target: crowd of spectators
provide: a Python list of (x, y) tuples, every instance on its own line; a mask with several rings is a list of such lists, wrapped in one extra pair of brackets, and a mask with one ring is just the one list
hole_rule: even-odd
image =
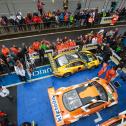
[[(20, 60), (23, 64), (24, 65), (25, 65), (24, 63), (26, 59), (28, 53), (30, 57), (30, 53), (31, 54), (35, 52), (38, 52), (36, 53), (41, 54), (42, 57), (43, 55), (45, 50), (49, 49), (51, 45), (49, 41), (45, 40), (39, 41), (35, 40), (37, 41), (33, 42), (33, 44), (28, 47), (23, 43), (22, 42), (22, 46), (21, 48), (16, 46), (17, 45), (13, 45), (13, 46), (9, 48), (4, 45), (2, 45), (0, 59), (0, 70), (1, 72), (5, 72), (10, 73), (11, 70), (13, 70), (14, 66), (16, 63), (16, 61)], [(44, 59), (41, 59), (42, 63), (43, 62), (42, 60)]]
[[(64, 51), (72, 49), (72, 47), (76, 46), (77, 45), (79, 46), (79, 50), (82, 50), (83, 46), (87, 44), (91, 44), (98, 45), (98, 48), (96, 53), (98, 53), (102, 54), (102, 56), (106, 62), (109, 60), (111, 55), (112, 55), (112, 51), (111, 50), (112, 48), (118, 56), (121, 57), (122, 60), (120, 61), (126, 62), (126, 51), (125, 53), (126, 47), (126, 33), (123, 34), (125, 35), (120, 35), (119, 32), (118, 28), (114, 29), (116, 30), (112, 30), (104, 31), (104, 29), (101, 29), (99, 32), (95, 33), (92, 31), (90, 33), (78, 36), (76, 40), (71, 40), (70, 38), (66, 37), (65, 37), (62, 39), (58, 38), (56, 43), (55, 46), (55, 51), (60, 52), (58, 53), (63, 52), (64, 52)], [(104, 48), (103, 49), (101, 48), (104, 44)], [(111, 49), (110, 48), (111, 46)]]
[[(81, 50), (85, 44), (95, 44), (99, 45), (97, 51), (97, 53), (100, 53), (106, 62), (107, 61), (108, 61), (111, 55), (110, 47), (122, 58), (121, 63), (122, 67), (125, 66), (126, 58), (126, 52), (125, 54), (126, 46), (126, 33), (123, 34), (125, 35), (119, 35), (119, 31), (117, 27), (115, 30), (104, 31), (104, 29), (101, 29), (99, 32), (95, 33), (92, 30), (90, 33), (81, 35), (76, 38), (76, 40), (70, 40), (72, 39), (65, 36), (65, 37), (61, 39), (62, 38), (57, 38), (56, 42), (54, 43), (52, 43), (46, 40), (38, 41), (39, 40), (34, 41), (31, 45), (27, 47), (23, 42), (22, 47), (18, 47), (15, 45), (9, 48), (4, 45), (3, 44), (1, 49), (0, 64), (0, 71), (2, 75), (2, 73), (6, 73), (10, 74), (13, 70), (17, 71), (16, 68), (18, 65), (22, 70), (22, 75), (24, 75), (27, 73), (23, 72), (26, 68), (27, 70), (27, 61), (32, 61), (32, 54), (37, 53), (39, 57), (38, 61), (39, 60), (40, 61), (39, 65), (43, 65), (45, 60), (45, 59), (44, 55), (46, 50), (53, 49), (55, 53), (59, 53), (70, 50), (77, 45), (79, 46), (79, 50)], [(26, 78), (22, 77), (24, 78), (19, 77), (21, 81), (22, 80), (26, 80)], [(102, 50), (101, 48), (102, 44), (106, 44)], [(33, 68), (29, 67), (29, 71), (32, 72)], [(34, 63), (35, 62), (31, 63), (33, 65)], [(19, 76), (19, 72), (17, 72), (18, 74)]]
[(74, 25), (75, 26), (81, 26), (85, 25), (90, 26), (92, 23), (92, 26), (95, 22), (95, 24), (99, 24), (101, 20), (102, 17), (106, 17), (114, 15), (112, 14), (114, 13), (118, 14), (121, 20), (122, 15), (124, 18), (126, 15), (126, 9), (124, 8), (115, 10), (114, 12), (109, 11), (107, 12), (103, 9), (100, 13), (99, 11), (96, 7), (96, 9), (76, 9), (74, 13), (70, 12), (67, 10), (62, 11), (62, 10), (53, 11), (53, 12), (50, 11), (46, 12), (41, 9), (38, 8), (38, 9), (40, 12), (40, 14), (36, 13), (26, 13), (28, 14), (24, 17), (21, 12), (22, 11), (18, 11), (16, 15), (10, 15), (10, 17), (5, 16), (1, 16), (0, 21), (1, 26), (4, 27), (4, 31), (7, 32), (9, 32), (11, 28), (12, 29), (16, 32), (19, 31), (23, 31), (35, 29), (49, 28), (51, 27), (64, 26), (64, 25), (69, 27)]

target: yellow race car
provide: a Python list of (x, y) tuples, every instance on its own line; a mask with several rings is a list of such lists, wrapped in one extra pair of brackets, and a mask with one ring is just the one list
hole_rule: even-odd
[(118, 103), (118, 95), (114, 87), (109, 83), (105, 80), (100, 78), (93, 78), (93, 79), (81, 84), (75, 85), (68, 87), (63, 87), (56, 90), (52, 87), (49, 88), (48, 91), (50, 101), (54, 117), (56, 125), (57, 126), (62, 126), (70, 124), (79, 120), (80, 118), (88, 116), (99, 111), (108, 107), (110, 107)]
[(99, 59), (93, 54), (91, 52), (87, 51), (67, 51), (69, 52), (64, 52), (60, 54), (56, 55), (58, 56), (53, 57), (51, 53), (48, 54), (48, 57), (51, 65), (52, 71), (53, 69), (53, 74), (56, 76), (62, 77), (66, 77), (74, 73), (82, 70), (89, 69), (93, 67), (97, 67), (100, 63)]

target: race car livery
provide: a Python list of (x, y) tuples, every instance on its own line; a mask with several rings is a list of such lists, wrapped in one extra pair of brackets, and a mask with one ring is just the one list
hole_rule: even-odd
[(48, 54), (49, 59), (53, 73), (55, 76), (64, 77), (68, 76), (74, 73), (82, 70), (89, 69), (93, 67), (97, 67), (100, 63), (99, 59), (93, 54), (91, 52), (87, 51), (79, 51), (81, 52), (73, 51), (67, 51), (69, 52), (64, 52), (54, 57), (50, 54)]
[(118, 116), (112, 118), (101, 124), (100, 126), (126, 126), (126, 111), (124, 111), (120, 113), (119, 112)]
[(76, 85), (68, 87), (63, 87), (56, 90), (52, 87), (51, 86), (48, 90), (49, 97), (53, 112), (55, 120), (56, 126), (62, 126), (68, 124), (70, 124), (78, 120), (80, 119), (78, 118), (84, 117), (99, 111), (107, 107), (109, 107), (118, 103), (118, 96), (116, 91), (114, 87), (105, 80), (100, 78), (93, 78), (93, 79), (81, 84)]

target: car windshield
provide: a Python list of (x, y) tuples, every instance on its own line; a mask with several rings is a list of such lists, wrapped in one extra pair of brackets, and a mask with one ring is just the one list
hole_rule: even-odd
[(66, 55), (64, 55), (60, 57), (55, 60), (58, 68), (59, 67), (60, 67), (69, 63), (69, 62), (66, 57)]
[[(88, 86), (83, 86), (79, 87), (74, 90), (72, 90), (68, 92), (66, 92), (63, 96), (63, 102), (67, 110), (70, 111), (74, 110), (78, 108), (87, 104), (91, 103), (93, 99), (97, 100), (101, 100), (106, 101), (108, 100), (108, 96), (105, 90), (99, 83), (94, 81), (94, 82), (89, 83)], [(97, 91), (98, 91), (98, 96), (92, 97), (90, 95), (83, 98), (80, 98), (79, 94), (82, 92), (86, 91), (87, 88), (90, 88), (90, 86), (95, 86)]]
[(86, 62), (88, 62), (88, 58), (86, 54), (82, 52), (79, 52), (79, 54), (80, 58)]
[(89, 53), (79, 52), (80, 58), (86, 62), (90, 62), (96, 60), (96, 57), (93, 55)]
[(76, 90), (72, 90), (68, 92), (66, 92), (63, 96), (63, 101), (64, 105), (68, 111), (72, 111), (82, 106), (82, 103), (80, 99)]
[(71, 60), (78, 59), (80, 57), (75, 53), (70, 53), (72, 54), (67, 54), (60, 57), (55, 60), (55, 61), (57, 65), (57, 67), (60, 67), (69, 63)]
[(66, 54), (66, 56), (69, 62), (70, 61), (76, 59), (80, 58), (79, 57), (76, 53), (72, 53), (70, 54)]
[(87, 55), (89, 63), (90, 62), (96, 60), (96, 57), (93, 55), (89, 54), (90, 55)]

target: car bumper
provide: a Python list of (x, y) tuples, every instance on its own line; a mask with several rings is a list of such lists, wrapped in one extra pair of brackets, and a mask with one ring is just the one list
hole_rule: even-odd
[(55, 89), (53, 87), (49, 87), (51, 88), (48, 88), (48, 93), (51, 105), (54, 117), (56, 125), (57, 126), (63, 126), (64, 124), (64, 122), (61, 111), (59, 107), (59, 106), (56, 94), (55, 93)]

